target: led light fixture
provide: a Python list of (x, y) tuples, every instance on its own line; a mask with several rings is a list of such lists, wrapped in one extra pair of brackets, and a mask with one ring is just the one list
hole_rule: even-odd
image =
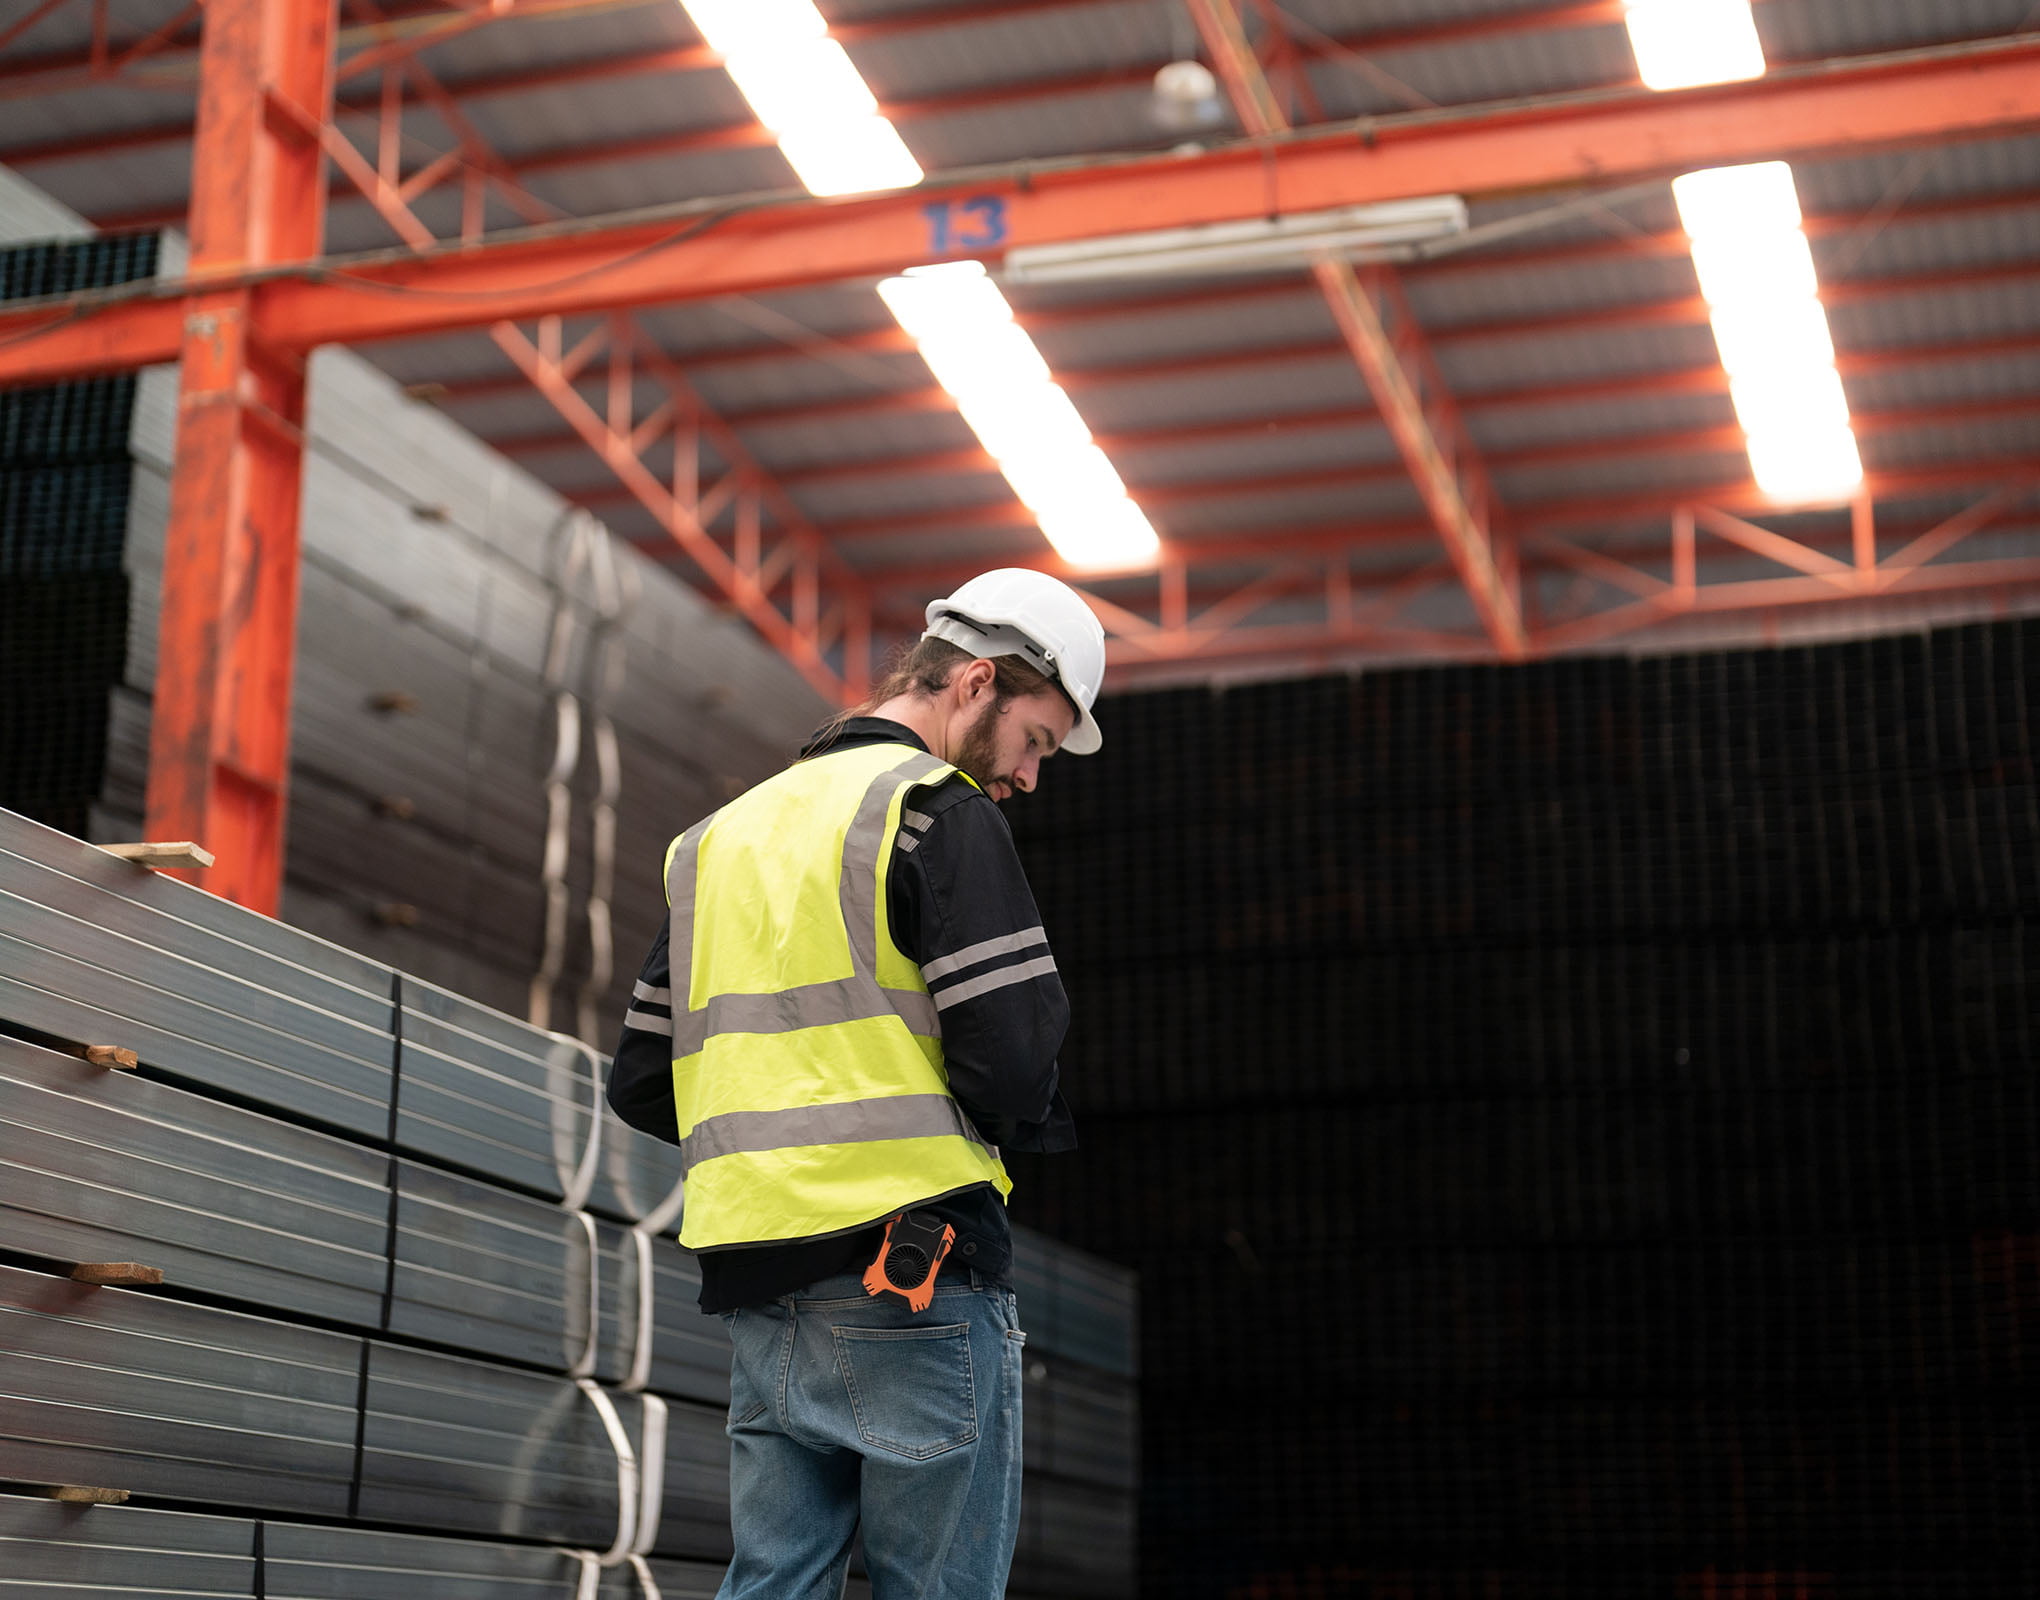
[[(1858, 489), (1864, 476), (1791, 168), (1781, 161), (1695, 171), (1673, 181), (1674, 194), (1746, 444), (1754, 478), (1762, 491), (1783, 504), (1846, 500)], [(1767, 67), (1748, 0), (1627, 0), (1627, 24), (1641, 77), (1654, 90), (1760, 77)]]
[(1845, 499), (1861, 484), (1862, 466), (1850, 426), (1849, 414), (1790, 168), (1782, 162), (1689, 173), (1673, 182), (1674, 197), (1692, 245), (1693, 257), (1757, 483), (1781, 503)]
[(879, 113), (877, 102), (841, 45), (827, 34), (826, 23), (810, 0), (681, 0), (689, 16), (710, 47), (723, 56), (725, 69), (806, 188), (819, 196), (907, 187), (925, 175), (890, 122)]
[(912, 269), (879, 285), (880, 295), (903, 329), (914, 337), (925, 361), (1060, 556), (1072, 566), (1096, 570), (1135, 568), (1152, 564), (1158, 551), (1158, 537), (1050, 371), (981, 262), (965, 260)]
[(1336, 209), (1276, 218), (1135, 233), (1010, 250), (1001, 272), (1012, 283), (1050, 283), (1155, 276), (1266, 270), (1306, 264), (1313, 255), (1329, 252), (1355, 259), (1392, 259), (1398, 249), (1467, 231), (1467, 207), (1462, 197), (1449, 195)]
[(1626, 21), (1641, 79), (1652, 90), (1667, 90), (1762, 77), (1767, 67), (1748, 0), (1628, 0)]

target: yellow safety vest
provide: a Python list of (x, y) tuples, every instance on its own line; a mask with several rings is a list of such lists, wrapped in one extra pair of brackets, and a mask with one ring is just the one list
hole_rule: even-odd
[(949, 1092), (937, 1010), (917, 964), (898, 949), (888, 925), (886, 883), (906, 800), (912, 790), (941, 783), (958, 769), (910, 746), (884, 743), (834, 752), (794, 764), (682, 834), (667, 852), (675, 1101), (686, 1186), (681, 1243), (702, 1250), (852, 1231), (912, 1205), (987, 1183), (1006, 1196), (1012, 1186), (995, 1148), (984, 1142)]

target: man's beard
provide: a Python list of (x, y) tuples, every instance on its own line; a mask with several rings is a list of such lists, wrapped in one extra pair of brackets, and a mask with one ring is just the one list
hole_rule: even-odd
[(1004, 708), (994, 698), (966, 733), (954, 758), (954, 764), (987, 791), (995, 781), (1011, 786), (1010, 779), (996, 771), (996, 725)]

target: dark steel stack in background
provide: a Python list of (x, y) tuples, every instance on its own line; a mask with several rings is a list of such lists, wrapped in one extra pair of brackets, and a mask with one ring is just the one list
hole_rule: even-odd
[[(0, 390), (0, 805), (35, 815), (71, 832), (82, 832), (106, 781), (109, 698), (124, 675), (130, 594), (124, 559), (131, 481), (128, 451), (137, 380), (122, 374), (32, 390)], [(47, 243), (0, 250), (0, 301), (102, 288), (155, 274), (158, 240), (148, 235)]]
[(1411, 671), (1121, 697), (1103, 708), (1104, 753), (1053, 765), (1042, 793), (1010, 808), (1077, 1018), (1062, 1066), (1085, 1146), (1075, 1157), (1016, 1160), (1016, 1215), (1141, 1271), (1144, 1306), (1144, 1593), (1175, 1596), (1422, 1597), (2027, 1596), (2040, 1591), (2040, 1414), (2040, 1264), (2040, 802), (2040, 627), (2011, 623), (1769, 652)]
[[(145, 1508), (80, 1507), (0, 1493), (0, 1588), (25, 1599), (89, 1591), (410, 1600), (464, 1577), (463, 1596), (574, 1595), (579, 1550), (605, 1552), (619, 1528), (619, 1465), (585, 1373), (614, 1406), (632, 1449), (663, 1465), (657, 1533), (644, 1552), (665, 1595), (710, 1595), (727, 1552), (727, 1347), (720, 1322), (697, 1312), (698, 1269), (653, 1216), (677, 1180), (677, 1151), (601, 1117), (589, 1156), (600, 1058), (437, 987), (7, 814), (0, 814), (0, 1427), (0, 1481), (132, 1493)], [(1013, 1592), (1108, 1599), (1132, 1593), (1137, 1452), (1132, 1281), (1126, 1272), (1025, 1235), (1018, 1272), (1028, 1328), (1027, 1507)], [(78, 1263), (135, 1263), (163, 1274), (161, 1288), (97, 1287), (71, 1276)], [(137, 1069), (95, 1065), (93, 1045), (132, 1050)], [(602, 1593), (637, 1592), (629, 1569), (617, 1570)], [(642, 1296), (650, 1296), (649, 1343), (638, 1335)]]

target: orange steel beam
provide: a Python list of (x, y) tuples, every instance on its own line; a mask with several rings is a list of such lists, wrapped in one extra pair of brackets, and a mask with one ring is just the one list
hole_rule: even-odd
[[(1489, 638), (1505, 660), (1521, 656), (1528, 647), (1510, 555), (1492, 525), (1497, 503), (1488, 475), (1462, 422), (1423, 333), (1393, 273), (1381, 267), (1359, 268), (1332, 253), (1319, 253), (1308, 267), (1360, 371)], [(1244, 130), (1257, 139), (1290, 132), (1290, 116), (1246, 34), (1244, 20), (1234, 0), (1184, 0)]]
[(299, 547), (305, 382), (304, 357), (267, 341), (250, 290), (233, 284), (246, 270), (317, 255), (321, 244), (324, 156), (297, 123), (324, 120), (330, 95), (332, 0), (208, 0), (191, 230), (191, 271), (227, 281), (178, 305), (181, 367), (176, 450), (166, 535), (145, 828), (148, 838), (197, 840), (218, 858), (203, 880), (216, 893), (265, 912), (275, 911), (281, 882)]
[[(2040, 37), (2024, 36), (1779, 71), (1753, 82), (1668, 93), (1604, 91), (1369, 120), (1365, 143), (1348, 127), (1217, 149), (1200, 156), (1105, 160), (967, 181), (938, 181), (906, 193), (835, 203), (785, 195), (704, 200), (624, 220), (596, 219), (504, 236), (487, 246), (343, 258), (242, 276), (265, 336), (287, 348), (370, 341), (526, 318), (874, 277), (948, 255), (1000, 259), (1008, 248), (1130, 230), (1233, 220), (1412, 196), (1475, 187), (1492, 193), (1658, 175), (1687, 167), (1969, 137), (2040, 125)], [(131, 367), (174, 355), (151, 338), (147, 296), (107, 292), (74, 301), (62, 326), (45, 327), (52, 310), (32, 303), (0, 316), (0, 382), (45, 381), (103, 369), (117, 348)]]
[[(1223, 315), (1296, 299), (1308, 286), (1287, 281), (1020, 311), (1019, 321), (1037, 335), (1145, 315), (1197, 310)], [(1558, 266), (1587, 266), (1625, 260), (1639, 254), (1687, 256), (1690, 244), (1677, 230), (1648, 237), (1504, 252), (1488, 251), (1404, 266), (1403, 277), (1419, 283), (1472, 270), (1488, 273), (1522, 272)], [(1433, 345), (1521, 335), (1560, 335), (1631, 318), (1637, 325), (1705, 321), (1705, 303), (1691, 295), (1669, 302), (1644, 302), (1614, 310), (1469, 323), (1431, 330)], [(1942, 271), (1843, 279), (1829, 285), (1824, 295), (1834, 305), (1942, 288), (2023, 282), (2040, 266), (2029, 260)], [(2040, 208), (2040, 190), (2019, 189), (1924, 203), (1895, 212), (1890, 225), (1985, 218), (2007, 212)], [(760, 364), (811, 359), (813, 354), (777, 339), (668, 355), (699, 376)], [(783, 407), (787, 418), (803, 420), (887, 409), (950, 410), (951, 400), (937, 387)], [(522, 376), (510, 373), (420, 385), (435, 400), (461, 401), (523, 392)], [(831, 336), (830, 347), (860, 354), (908, 354), (914, 344), (897, 326)], [(1072, 386), (1190, 370), (1181, 360), (1157, 366), (1057, 367)], [(1259, 351), (1228, 352), (1187, 359), (1226, 362), (1344, 353), (1338, 341), (1326, 340)], [(1864, 223), (1862, 212), (1813, 214), (1807, 226), (1816, 237), (1841, 233)], [(782, 407), (725, 413), (732, 421), (754, 415), (771, 422)], [(1478, 396), (1460, 395), (1462, 410), (1480, 403)]]

